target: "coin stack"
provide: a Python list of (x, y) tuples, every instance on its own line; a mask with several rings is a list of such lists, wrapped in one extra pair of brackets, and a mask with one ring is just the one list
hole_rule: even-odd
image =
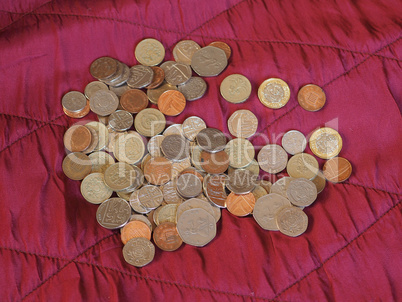
[[(324, 175), (318, 171), (318, 163), (313, 156), (305, 153), (306, 140), (303, 134), (295, 130), (290, 131), (283, 136), (282, 145), (267, 145), (262, 148), (255, 161), (255, 148), (248, 138), (254, 136), (258, 127), (258, 119), (250, 110), (237, 110), (228, 119), (228, 128), (233, 139), (228, 140), (227, 136), (218, 129), (208, 127), (202, 118), (193, 115), (180, 124), (167, 125), (165, 117), (178, 115), (184, 110), (186, 102), (201, 98), (206, 90), (206, 83), (201, 77), (192, 77), (192, 70), (200, 76), (216, 76), (224, 70), (231, 53), (230, 47), (224, 42), (214, 42), (202, 48), (192, 40), (180, 41), (173, 50), (174, 61), (163, 62), (165, 50), (160, 42), (154, 39), (145, 39), (135, 47), (135, 57), (140, 64), (131, 68), (115, 59), (107, 57), (98, 58), (90, 65), (90, 72), (97, 79), (86, 86), (84, 94), (73, 90), (64, 95), (62, 101), (63, 110), (69, 117), (82, 118), (89, 109), (98, 115), (98, 122), (76, 123), (67, 130), (64, 136), (64, 144), (68, 154), (63, 161), (62, 167), (66, 176), (74, 180), (81, 180), (81, 194), (88, 202), (99, 205), (95, 216), (99, 224), (108, 229), (120, 229), (124, 260), (139, 268), (153, 261), (156, 246), (165, 251), (175, 251), (184, 243), (199, 247), (206, 246), (216, 235), (216, 225), (221, 216), (221, 209), (226, 208), (234, 216), (246, 216), (252, 214), (259, 225), (266, 230), (278, 230), (289, 236), (298, 236), (306, 230), (308, 220), (302, 209), (312, 204), (325, 185), (325, 178), (334, 182), (344, 181), (351, 173), (350, 163), (337, 157), (342, 146), (342, 140), (335, 130), (328, 128), (320, 128), (310, 137), (310, 147), (314, 154), (322, 158), (331, 158), (324, 166)], [(252, 89), (248, 79), (241, 75), (235, 74), (226, 78), (221, 85), (221, 94), (229, 102), (240, 103), (249, 98)], [(278, 173), (286, 168), (290, 177), (281, 178), (273, 184), (258, 178), (260, 169), (272, 174)], [(148, 101), (156, 105), (158, 109), (148, 107)], [(266, 90), (276, 94), (275, 86)], [(282, 83), (278, 79), (266, 85)], [(288, 161), (288, 153), (293, 155)]]

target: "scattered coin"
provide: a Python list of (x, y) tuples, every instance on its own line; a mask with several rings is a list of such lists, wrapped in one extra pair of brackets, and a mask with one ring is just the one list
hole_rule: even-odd
[(96, 114), (100, 116), (106, 116), (112, 114), (117, 109), (119, 104), (119, 100), (116, 94), (113, 92), (109, 90), (99, 90), (94, 93), (92, 98), (90, 100), (90, 107), (92, 111)]
[(150, 263), (154, 258), (155, 252), (155, 248), (153, 244), (146, 238), (138, 237), (139, 238), (134, 238), (130, 240), (124, 245), (123, 250), (123, 256), (126, 262), (134, 266), (138, 267), (142, 267)]
[(219, 174), (223, 173), (228, 169), (229, 165), (229, 155), (224, 151), (220, 151), (215, 153), (211, 153), (206, 151), (202, 151), (200, 159), (201, 165), (205, 172), (212, 174)]
[(254, 147), (251, 142), (245, 139), (239, 138), (235, 138), (237, 139), (230, 140), (227, 144), (225, 148), (226, 153), (229, 155), (229, 165), (233, 168), (243, 168), (250, 165), (254, 158), (255, 154)]
[(184, 138), (183, 130), (182, 129), (182, 125), (180, 124), (172, 124), (164, 130), (163, 134), (165, 137), (171, 135), (179, 135), (183, 137)]
[(189, 65), (191, 64), (191, 60), (194, 53), (201, 48), (197, 43), (191, 40), (182, 40), (176, 44), (172, 52), (174, 58), (176, 62), (183, 63)]
[(126, 83), (120, 86), (109, 86), (109, 89), (113, 92), (119, 97), (121, 97), (127, 90), (131, 90), (131, 89)]
[(337, 156), (340, 152), (342, 148), (342, 139), (338, 132), (334, 129), (327, 127), (323, 127), (325, 128), (320, 128), (313, 132), (309, 140), (309, 145), (311, 150), (314, 154), (320, 158), (324, 159), (328, 159)]
[(93, 81), (89, 83), (88, 83), (85, 88), (84, 91), (85, 97), (89, 100), (92, 98), (95, 93), (99, 90), (109, 90), (109, 89), (107, 85), (100, 81)]
[(99, 79), (99, 80), (106, 79), (110, 77), (117, 72), (117, 62), (115, 59), (108, 57), (100, 57), (92, 62), (90, 68), (90, 72), (93, 77)]
[(253, 212), (253, 216), (256, 221), (264, 230), (277, 231), (278, 229), (275, 218), (276, 215), (281, 208), (285, 206), (290, 207), (291, 205), (290, 201), (281, 195), (273, 193), (260, 197), (256, 202)]
[(161, 42), (155, 39), (145, 39), (138, 43), (135, 49), (135, 57), (138, 62), (143, 65), (150, 66), (154, 66), (160, 64), (163, 60), (165, 56), (165, 51), (164, 47)]
[[(258, 163), (254, 158), (248, 165), (240, 169), (244, 169), (248, 170), (258, 176), (260, 171), (260, 168)], [(229, 166), (227, 175), (228, 174), (231, 174), (236, 168)]]
[(306, 231), (308, 224), (308, 218), (306, 214), (300, 208), (291, 206), (289, 207), (286, 206), (281, 208), (276, 215), (276, 221), (279, 231), (287, 236), (296, 237), (300, 235)]
[(226, 208), (226, 204), (227, 196), (225, 189), (226, 181), (228, 177), (224, 174), (217, 174), (215, 175), (207, 175), (204, 179), (203, 185), (204, 189), (204, 192), (209, 201), (213, 203), (215, 205), (221, 208)]
[(185, 211), (196, 208), (200, 208), (206, 211), (213, 216), (214, 216), (214, 211), (211, 204), (207, 201), (203, 200), (199, 198), (192, 198), (187, 200), (178, 206), (176, 214), (176, 220), (179, 220), (180, 217)]
[(183, 84), (178, 86), (177, 88), (184, 96), (187, 101), (193, 101), (201, 98), (205, 93), (207, 89), (207, 83), (200, 77), (191, 77), (188, 81)]
[(92, 166), (91, 161), (88, 156), (82, 153), (78, 152), (74, 152), (67, 155), (64, 159), (62, 164), (62, 168), (65, 175), (69, 178), (73, 180), (80, 180), (84, 179), (87, 175), (91, 173)]
[(76, 91), (70, 91), (63, 96), (62, 101), (63, 110), (66, 115), (75, 118), (80, 118), (85, 116), (89, 112), (88, 107), (88, 101), (84, 95), (80, 92)]
[(234, 136), (240, 138), (249, 138), (255, 134), (258, 127), (258, 120), (252, 112), (248, 110), (237, 110), (232, 114), (228, 120), (228, 128), (230, 133)]
[(110, 229), (117, 229), (122, 227), (129, 221), (131, 214), (131, 209), (129, 204), (122, 198), (115, 197), (107, 200), (101, 203), (97, 210), (96, 215), (97, 220), (100, 225), (105, 228)]
[(280, 195), (286, 198), (288, 198), (286, 193), (290, 182), (296, 178), (290, 177), (283, 177), (279, 179), (273, 184), (272, 185), (270, 189), (270, 193), (275, 193)]
[(114, 145), (114, 155), (120, 162), (124, 162), (130, 164), (136, 164), (140, 162), (143, 157), (145, 153), (145, 146), (142, 137), (138, 133), (134, 131), (130, 131), (129, 133), (124, 133), (117, 138)]
[(92, 173), (100, 173), (104, 174), (105, 171), (110, 165), (115, 163), (115, 161), (111, 155), (103, 151), (98, 151), (90, 154), (88, 156), (91, 161), (92, 167)]
[(164, 114), (170, 116), (175, 116), (181, 113), (184, 109), (186, 105), (186, 100), (184, 96), (181, 92), (174, 90), (169, 90), (164, 92), (160, 95), (160, 96), (158, 100), (158, 109)]
[(87, 127), (80, 125), (73, 125), (65, 132), (63, 140), (64, 141), (64, 145), (66, 149), (72, 152), (78, 152), (83, 151), (87, 149), (91, 142), (91, 137), (92, 137), (91, 133)]
[[(261, 180), (257, 180), (257, 184), (258, 184), (264, 188), (267, 192), (267, 193), (271, 193), (270, 192), (272, 186), (272, 183), (271, 182), (266, 180), (260, 179)], [(258, 164), (257, 165), (258, 167)]]
[(152, 137), (151, 137), (149, 141), (148, 142), (147, 147), (149, 154), (153, 157), (158, 157), (162, 156), (161, 150), (160, 147), (164, 137), (163, 135), (157, 135)]
[(176, 227), (176, 223), (169, 222), (165, 222), (157, 226), (153, 234), (153, 239), (155, 243), (161, 250), (168, 251), (174, 251), (178, 249), (182, 244), (183, 242), (179, 235)]
[(131, 189), (134, 184), (136, 172), (134, 168), (130, 165), (126, 163), (122, 162), (118, 162), (111, 165), (105, 170), (104, 179), (105, 183), (108, 187), (114, 191), (126, 191)]
[(146, 108), (147, 108), (148, 104), (148, 98), (146, 94), (142, 91), (138, 89), (130, 89), (125, 92), (121, 95), (120, 102), (121, 107), (125, 110), (131, 113), (137, 113)]
[(314, 183), (308, 179), (302, 178), (298, 178), (291, 181), (290, 182), (287, 189), (287, 194), (288, 198), (292, 204), (296, 206), (305, 207), (310, 205), (316, 200), (317, 196), (317, 189)]
[(249, 80), (244, 76), (240, 74), (231, 74), (225, 78), (222, 82), (220, 86), (220, 92), (223, 98), (229, 102), (235, 104), (242, 103), (247, 100), (250, 96), (252, 88)]
[(91, 173), (84, 178), (81, 184), (81, 193), (84, 198), (89, 202), (95, 204), (99, 204), (106, 200), (110, 198), (113, 192), (113, 191), (106, 186), (104, 182), (104, 177), (102, 173)]
[(176, 219), (177, 209), (179, 205), (177, 204), (167, 204), (161, 206), (159, 211), (157, 221), (158, 219), (158, 225), (159, 225), (166, 222), (171, 222), (175, 223), (177, 222)]
[(319, 169), (319, 165), (317, 160), (311, 155), (306, 153), (298, 153), (290, 158), (287, 164), (287, 171), (290, 176), (295, 178), (299, 178), (314, 179), (318, 173)]
[(286, 82), (280, 79), (276, 78), (271, 78), (264, 81), (260, 86), (258, 90), (258, 97), (261, 103), (265, 106), (272, 109), (278, 109), (286, 105), (289, 100), (290, 96), (290, 90)]
[(140, 65), (134, 65), (134, 66), (130, 68), (130, 74), (126, 84), (132, 89), (136, 88), (138, 89), (143, 88), (151, 84), (153, 79), (154, 73), (151, 67)]
[(320, 170), (317, 175), (312, 181), (316, 186), (317, 190), (317, 193), (321, 193), (325, 187), (326, 183), (326, 180), (324, 175)]
[(224, 42), (219, 41), (215, 41), (209, 44), (209, 46), (211, 46), (219, 48), (223, 50), (224, 51), (228, 61), (231, 55), (231, 49), (229, 45)]
[(148, 182), (152, 184), (158, 185), (162, 185), (170, 181), (172, 174), (172, 166), (171, 162), (167, 159), (163, 157), (152, 157), (145, 166), (144, 169), (144, 175)]
[(154, 104), (158, 104), (158, 100), (162, 93), (169, 90), (177, 90), (177, 88), (175, 85), (171, 85), (165, 82), (163, 82), (160, 86), (154, 89), (148, 89), (147, 92), (147, 96), (150, 102)]
[(88, 123), (85, 126), (88, 128), (90, 128), (96, 131), (98, 138), (98, 143), (94, 150), (97, 151), (105, 149), (105, 148), (108, 144), (109, 140), (109, 134), (108, 130), (105, 125), (99, 122), (93, 121)]
[(285, 150), (281, 146), (274, 144), (268, 144), (261, 149), (257, 157), (258, 162), (261, 169), (269, 173), (274, 174), (278, 173), (285, 169), (288, 161), (288, 156)]
[(147, 137), (151, 137), (161, 133), (164, 129), (166, 124), (166, 120), (164, 115), (158, 110), (153, 108), (148, 108), (139, 112), (136, 116), (134, 122), (135, 128), (139, 134)]
[(174, 161), (181, 161), (189, 157), (190, 154), (188, 141), (182, 136), (177, 134), (173, 134), (171, 135), (165, 136), (161, 144), (161, 149), (166, 158), (171, 160)]
[(286, 132), (282, 138), (282, 146), (285, 150), (287, 152), (292, 155), (296, 155), (295, 154), (304, 152), (305, 149), (307, 144), (307, 141), (304, 135), (300, 132), (296, 130), (291, 130), (287, 132)]
[(163, 199), (163, 195), (161, 190), (157, 187), (153, 185), (146, 185), (139, 189), (138, 198), (142, 206), (149, 209), (154, 209), (158, 207), (162, 203)]
[(226, 201), (226, 205), (229, 212), (236, 216), (240, 216), (240, 217), (249, 215), (253, 211), (255, 204), (255, 199), (253, 194), (252, 193), (242, 194), (236, 194), (232, 192), (233, 193), (230, 193)]
[(97, 146), (98, 146), (99, 142), (98, 132), (93, 129), (94, 128), (87, 127), (87, 128), (91, 133), (91, 140), (89, 146), (83, 151), (82, 152), (86, 154), (89, 154), (93, 152)]
[(178, 177), (184, 170), (190, 167), (191, 167), (191, 162), (189, 158), (185, 158), (184, 160), (178, 162), (176, 161), (172, 163), (172, 179), (174, 179)]
[(136, 220), (138, 221), (131, 221), (126, 224), (121, 230), (121, 239), (123, 244), (125, 244), (130, 240), (133, 238), (139, 238), (139, 237), (148, 239), (149, 241), (151, 238), (151, 230), (150, 230), (148, 225), (142, 221)]
[(209, 152), (216, 152), (221, 151), (225, 148), (226, 144), (226, 138), (224, 134), (219, 130), (214, 128), (207, 128), (202, 130), (197, 134), (196, 138), (198, 145), (200, 148)]
[(147, 225), (151, 232), (153, 231), (153, 228), (151, 223), (147, 217), (143, 215), (139, 214), (132, 214), (130, 218), (130, 222), (133, 221), (141, 221), (145, 223)]
[(160, 66), (163, 70), (165, 74), (165, 81), (172, 85), (181, 85), (185, 83), (190, 79), (192, 74), (192, 70), (190, 66), (186, 64), (181, 63), (172, 61), (167, 61)]
[(151, 69), (152, 69), (154, 73), (151, 83), (145, 88), (148, 89), (154, 89), (160, 86), (163, 82), (165, 78), (165, 74), (162, 68), (156, 66), (152, 66)]
[(189, 117), (183, 121), (182, 128), (183, 135), (190, 141), (194, 141), (197, 135), (201, 130), (206, 129), (206, 125), (204, 121), (200, 118), (195, 116), (191, 116)]
[(119, 132), (128, 130), (133, 124), (133, 118), (132, 114), (124, 110), (116, 110), (116, 111), (112, 113), (109, 117), (109, 125), (114, 131), (118, 131)]
[(131, 197), (130, 195), (129, 201), (131, 208), (136, 212), (142, 214), (146, 214), (150, 212), (152, 210), (143, 206), (140, 202), (138, 197), (139, 191), (140, 190), (135, 190), (137, 191), (132, 192)]
[(257, 184), (253, 190), (250, 192), (253, 194), (256, 201), (261, 197), (267, 195), (268, 193), (263, 187)]
[(304, 86), (299, 90), (297, 98), (300, 106), (304, 109), (308, 111), (317, 111), (321, 109), (325, 104), (326, 100), (326, 96), (324, 90), (323, 92), (322, 88), (316, 85), (312, 84), (309, 84)]
[(346, 159), (342, 157), (334, 157), (326, 162), (324, 165), (323, 170), (324, 175), (327, 180), (332, 182), (335, 183), (339, 183), (344, 181), (348, 179), (350, 176), (352, 172), (352, 166), (350, 162)]
[(227, 66), (227, 58), (225, 52), (221, 49), (211, 46), (206, 46), (195, 52), (192, 57), (191, 62), (191, 66), (196, 73), (200, 76), (210, 77), (219, 75)]
[(257, 176), (248, 170), (242, 169), (236, 169), (233, 173), (229, 174), (229, 176), (226, 182), (226, 187), (232, 192), (236, 194), (245, 194), (250, 192), (255, 188), (256, 184), (256, 178)]
[(199, 195), (202, 191), (202, 184), (200, 180), (196, 175), (187, 173), (178, 177), (177, 184), (177, 190), (180, 196), (187, 199), (189, 198), (193, 198)]

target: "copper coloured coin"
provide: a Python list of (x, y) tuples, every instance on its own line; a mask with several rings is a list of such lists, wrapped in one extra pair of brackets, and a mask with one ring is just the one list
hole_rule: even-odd
[(226, 146), (227, 139), (226, 138), (224, 134), (220, 130), (213, 128), (205, 128), (198, 133), (196, 137), (197, 142), (199, 147), (204, 150), (210, 152), (215, 152), (222, 151)]
[(220, 151), (215, 153), (211, 153), (206, 151), (202, 151), (200, 159), (201, 163), (201, 167), (203, 168), (205, 172), (212, 174), (218, 174), (223, 173), (228, 169), (229, 165), (229, 155), (224, 151)]
[(116, 73), (118, 65), (116, 60), (112, 58), (108, 57), (100, 57), (91, 63), (90, 70), (91, 75), (95, 78), (100, 79), (106, 79)]
[(121, 233), (121, 239), (123, 244), (126, 244), (130, 239), (135, 238), (141, 237), (150, 240), (151, 238), (151, 231), (148, 225), (142, 221), (136, 220), (135, 220), (128, 223), (122, 228)]
[(230, 58), (231, 54), (231, 50), (230, 46), (226, 43), (221, 41), (215, 41), (209, 44), (209, 46), (211, 46), (219, 48), (223, 50), (224, 51), (227, 58), (228, 59)]
[(204, 192), (209, 201), (210, 201), (215, 205), (221, 208), (225, 208), (226, 207), (226, 203), (227, 195), (225, 189), (225, 184), (227, 179), (227, 175), (223, 174), (217, 174), (215, 175), (207, 175), (204, 179), (203, 185), (204, 189)]
[(78, 152), (83, 151), (88, 148), (91, 142), (92, 136), (90, 131), (87, 127), (80, 125), (73, 125), (65, 132), (63, 140), (64, 141), (64, 145), (66, 149), (72, 152)]
[(91, 173), (92, 167), (92, 163), (88, 156), (84, 154), (79, 152), (74, 152), (76, 153), (71, 153), (66, 156), (63, 161), (62, 166), (63, 171), (65, 175), (69, 178), (73, 180), (80, 180), (84, 179), (87, 175)]
[(137, 113), (146, 108), (147, 108), (148, 104), (148, 98), (146, 94), (142, 91), (138, 89), (132, 89), (123, 93), (120, 99), (120, 104), (123, 109), (131, 113)]
[(170, 116), (175, 116), (181, 113), (184, 109), (186, 105), (186, 100), (184, 96), (181, 92), (174, 90), (168, 90), (161, 94), (161, 95), (158, 100), (158, 109), (164, 114)]
[(229, 212), (236, 216), (242, 217), (251, 214), (254, 208), (255, 204), (255, 198), (253, 194), (252, 193), (244, 194), (236, 194), (232, 192), (233, 193), (230, 193), (226, 201), (226, 205)]
[(352, 172), (352, 166), (350, 162), (346, 159), (341, 157), (334, 157), (326, 162), (323, 167), (323, 172), (326, 179), (331, 182), (336, 183), (342, 182), (348, 179), (350, 176)]
[(144, 168), (144, 175), (147, 181), (152, 184), (158, 185), (162, 185), (170, 181), (172, 174), (172, 163), (167, 159), (163, 157), (152, 157), (147, 163)]
[(299, 90), (297, 98), (299, 103), (302, 108), (308, 111), (317, 111), (321, 109), (325, 104), (326, 100), (326, 96), (325, 93), (322, 88), (316, 85), (312, 84), (309, 84), (304, 86)]
[(176, 224), (172, 222), (164, 222), (157, 226), (154, 231), (153, 235), (153, 239), (155, 243), (161, 250), (168, 251), (174, 251), (178, 249), (182, 244), (183, 242), (178, 233), (176, 226)]
[(162, 68), (161, 68), (157, 66), (151, 66), (152, 71), (153, 69), (154, 74), (151, 83), (145, 88), (148, 89), (154, 89), (160, 86), (163, 82), (165, 78), (165, 74)]

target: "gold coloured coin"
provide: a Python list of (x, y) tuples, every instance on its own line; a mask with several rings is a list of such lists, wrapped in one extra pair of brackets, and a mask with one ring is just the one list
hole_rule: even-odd
[(136, 46), (135, 51), (135, 57), (138, 62), (143, 65), (149, 66), (153, 66), (157, 65), (162, 62), (165, 56), (165, 50), (163, 44), (157, 40), (149, 38), (143, 40)]
[(292, 237), (296, 237), (300, 235), (306, 231), (308, 224), (308, 218), (306, 214), (300, 208), (292, 206), (285, 206), (280, 209), (277, 213), (275, 217), (278, 228), (280, 232), (288, 236)]
[(119, 161), (128, 163), (129, 164), (135, 164), (141, 161), (145, 153), (145, 146), (142, 137), (138, 133), (134, 131), (130, 131), (129, 133), (125, 133), (117, 138), (115, 142), (114, 151), (114, 155)]
[(248, 99), (251, 93), (252, 87), (250, 81), (244, 76), (240, 74), (233, 74), (226, 77), (222, 82), (220, 86), (220, 92), (223, 98), (229, 102), (235, 104), (242, 103)]
[(290, 96), (290, 91), (289, 87), (286, 82), (278, 78), (271, 78), (264, 81), (260, 86), (258, 90), (258, 97), (261, 103), (265, 106), (272, 109), (277, 109), (281, 108), (286, 105), (289, 100)]
[(228, 120), (228, 128), (230, 133), (234, 136), (240, 138), (249, 138), (255, 134), (258, 127), (258, 120), (256, 116), (251, 111), (247, 110), (237, 110), (232, 114)]
[(166, 124), (166, 120), (164, 115), (158, 110), (153, 108), (148, 108), (141, 111), (136, 115), (134, 123), (136, 129), (138, 133), (142, 135), (147, 137), (151, 137), (161, 133), (164, 129)]
[(90, 154), (88, 156), (91, 161), (92, 165), (92, 173), (100, 173), (104, 174), (105, 171), (110, 165), (115, 163), (115, 161), (111, 155), (103, 151), (99, 151)]
[(106, 200), (110, 198), (113, 192), (112, 190), (105, 185), (104, 181), (104, 177), (102, 173), (91, 173), (82, 180), (80, 189), (82, 196), (89, 202), (93, 204), (99, 204)]
[(107, 146), (109, 139), (109, 133), (105, 125), (99, 122), (94, 121), (87, 123), (85, 126), (89, 128), (92, 128), (97, 133), (98, 137), (98, 142), (97, 146), (93, 149), (96, 151), (102, 150)]
[(225, 152), (229, 155), (229, 163), (231, 167), (236, 168), (242, 168), (247, 166), (253, 161), (255, 153), (254, 147), (251, 142), (245, 139), (241, 138), (237, 138), (228, 142), (225, 148)]
[(338, 131), (328, 127), (324, 127), (316, 130), (313, 132), (309, 140), (309, 145), (311, 150), (314, 154), (320, 158), (325, 159), (329, 159), (338, 155), (342, 148), (342, 139)]
[(305, 178), (311, 180), (315, 178), (318, 173), (319, 169), (319, 165), (315, 157), (309, 154), (305, 153), (298, 153), (290, 158), (287, 165), (287, 171), (290, 176), (296, 178)]

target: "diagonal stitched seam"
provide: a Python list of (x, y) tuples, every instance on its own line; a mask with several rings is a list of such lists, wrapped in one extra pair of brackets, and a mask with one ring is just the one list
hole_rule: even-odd
[(45, 121), (36, 119), (23, 116), (16, 115), (12, 114), (4, 113), (0, 112), (0, 116), (2, 115), (7, 117), (18, 118), (33, 121), (44, 124), (49, 124), (62, 127), (64, 128), (65, 126), (55, 123)]
[[(22, 140), (28, 137), (32, 134), (36, 132), (38, 130), (46, 126), (52, 125), (52, 121), (53, 122), (58, 119), (64, 116), (65, 116), (64, 113), (59, 116), (53, 119), (47, 123), (44, 124), (34, 129), (28, 133), (21, 137), (15, 140), (11, 143), (7, 145), (2, 149), (0, 150), (0, 154), (4, 151), (9, 148), (13, 145)], [(61, 126), (60, 124), (59, 126)], [(66, 127), (65, 125), (64, 127)]]
[(362, 188), (373, 190), (379, 192), (387, 193), (391, 195), (395, 195), (399, 196), (402, 195), (402, 193), (393, 192), (382, 189), (377, 188), (364, 185), (353, 183), (352, 183), (348, 181), (348, 182), (339, 183), (339, 184), (344, 185), (350, 185)]
[(5, 250), (16, 253), (17, 254), (23, 254), (33, 256), (50, 260), (69, 261), (71, 260), (67, 258), (62, 258), (60, 257), (42, 254), (35, 253), (26, 251), (20, 249), (3, 246), (0, 246), (1, 251), (2, 250)]
[(343, 251), (358, 239), (362, 236), (371, 228), (375, 225), (383, 218), (389, 213), (393, 211), (395, 209), (401, 204), (401, 200), (399, 200), (396, 204), (391, 207), (386, 211), (379, 217), (372, 222), (369, 226), (357, 235), (343, 247), (339, 249), (325, 260), (318, 266), (285, 288), (275, 295), (274, 299), (278, 298), (279, 297), (291, 288), (298, 284), (309, 276), (313, 273), (322, 268), (325, 264), (336, 256)]
[(29, 15), (30, 15), (35, 11), (43, 7), (52, 2), (54, 2), (54, 0), (50, 0), (42, 4), (28, 12), (25, 13), (20, 17), (4, 27), (0, 29), (0, 34), (5, 32), (6, 28), (7, 29), (17, 22), (21, 21), (22, 20)]
[(30, 295), (41, 287), (45, 284), (51, 279), (57, 275), (65, 268), (70, 264), (72, 263), (81, 256), (87, 253), (87, 252), (103, 242), (119, 233), (115, 232), (113, 233), (108, 235), (102, 238), (90, 246), (85, 249), (80, 253), (72, 259), (70, 260), (64, 265), (57, 270), (57, 271), (50, 275), (46, 278), (30, 291), (26, 294), (25, 294), (21, 300), (25, 299)]

